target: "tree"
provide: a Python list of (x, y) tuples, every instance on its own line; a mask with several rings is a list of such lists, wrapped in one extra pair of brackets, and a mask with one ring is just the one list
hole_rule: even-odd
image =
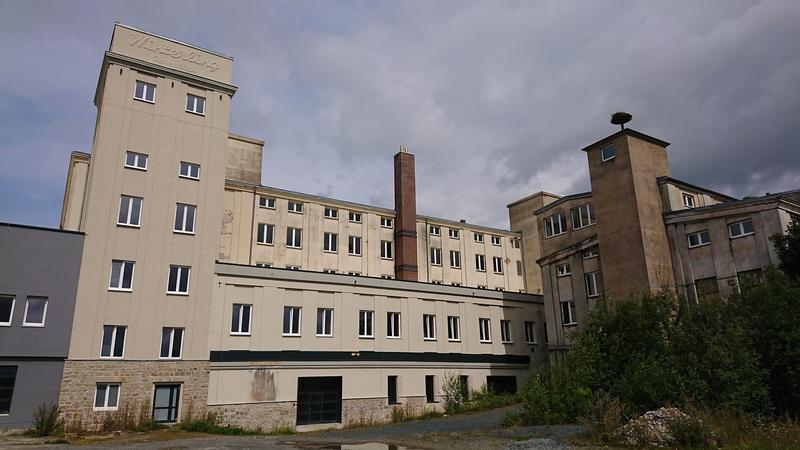
[(800, 281), (800, 220), (795, 220), (788, 226), (786, 234), (777, 233), (769, 237), (775, 248), (780, 262), (779, 267), (784, 273), (797, 282)]

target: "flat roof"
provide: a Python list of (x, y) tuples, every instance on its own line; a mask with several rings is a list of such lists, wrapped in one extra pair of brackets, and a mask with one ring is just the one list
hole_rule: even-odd
[(556, 198), (563, 197), (560, 195), (545, 191), (539, 191), (535, 193), (518, 200), (512, 202), (506, 205), (509, 208), (518, 204), (526, 201), (538, 196), (548, 196)]
[(593, 192), (589, 191), (588, 192), (578, 193), (564, 196), (555, 201), (544, 206), (536, 210), (533, 214), (538, 214), (547, 210), (551, 208), (559, 205), (565, 202), (575, 199), (591, 197)]
[(669, 146), (670, 143), (646, 134), (640, 132), (630, 128), (626, 128), (599, 140), (581, 149), (583, 151), (587, 151), (605, 144), (623, 135), (628, 135), (665, 147)]
[(52, 228), (32, 225), (22, 224), (9, 223), (5, 222), (0, 222), (0, 228), (15, 228), (28, 229), (42, 231), (62, 233), (81, 235), (85, 235), (85, 233), (80, 231), (69, 230), (65, 230), (57, 228)]
[(670, 182), (703, 192), (726, 199), (730, 201), (734, 201), (738, 200), (737, 198), (695, 185), (689, 183), (672, 177), (667, 176), (657, 177), (658, 184)]
[(118, 21), (115, 21), (115, 25), (135, 31), (146, 34), (189, 47), (209, 53), (232, 61), (235, 59), (231, 56), (230, 56), (205, 48), (179, 40), (141, 29), (124, 24)]

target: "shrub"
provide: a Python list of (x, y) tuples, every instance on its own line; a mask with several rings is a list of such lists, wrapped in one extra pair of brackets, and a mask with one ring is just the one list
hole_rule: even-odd
[(604, 391), (599, 391), (591, 394), (591, 405), (587, 419), (592, 429), (593, 433), (602, 443), (614, 443), (616, 440), (616, 431), (625, 423), (628, 418), (627, 407), (617, 398)]
[(678, 445), (681, 448), (692, 448), (705, 447), (711, 441), (712, 437), (711, 429), (704, 423), (700, 420), (690, 417), (685, 417), (672, 420), (668, 425), (668, 429), (674, 440), (674, 444)]
[(191, 432), (198, 432), (210, 434), (231, 435), (249, 435), (262, 434), (260, 429), (256, 429), (252, 430), (234, 426), (220, 425), (222, 421), (222, 415), (219, 411), (209, 410), (197, 418), (191, 418), (180, 425), (181, 429)]
[(590, 406), (590, 392), (564, 364), (558, 364), (531, 377), (525, 385), (521, 394), (523, 403), (521, 415), (526, 424), (550, 424), (574, 422), (588, 413)]
[(447, 372), (444, 377), (442, 388), (442, 401), (445, 412), (449, 414), (460, 412), (462, 410), (467, 399), (464, 393), (464, 387), (461, 381), (460, 374), (451, 372)]
[(33, 426), (28, 432), (29, 435), (42, 437), (45, 436), (62, 435), (64, 431), (63, 422), (59, 417), (60, 412), (57, 404), (53, 403), (47, 404), (43, 403), (36, 408), (32, 414)]

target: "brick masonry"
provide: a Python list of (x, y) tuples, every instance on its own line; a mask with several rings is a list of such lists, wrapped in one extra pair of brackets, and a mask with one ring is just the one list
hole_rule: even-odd
[(402, 149), (394, 158), (394, 176), (395, 208), (396, 212), (395, 223), (395, 274), (397, 279), (418, 281), (416, 214), (415, 163), (415, 156)]

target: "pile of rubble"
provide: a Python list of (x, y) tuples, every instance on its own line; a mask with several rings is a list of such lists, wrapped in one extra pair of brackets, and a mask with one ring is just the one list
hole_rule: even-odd
[(634, 447), (665, 447), (674, 445), (676, 440), (672, 433), (671, 428), (674, 424), (681, 421), (696, 420), (676, 408), (669, 408), (663, 407), (654, 411), (649, 411), (637, 418), (633, 419), (618, 430), (618, 436), (620, 441), (626, 445)]

